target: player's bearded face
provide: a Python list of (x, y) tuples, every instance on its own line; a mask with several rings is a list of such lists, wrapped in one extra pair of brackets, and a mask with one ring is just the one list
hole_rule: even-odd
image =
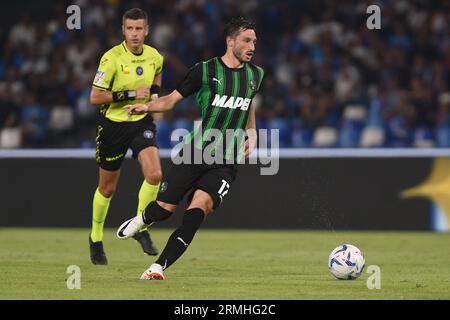
[(252, 58), (255, 50), (256, 40), (256, 35), (254, 30), (246, 30), (239, 33), (233, 41), (233, 46), (232, 50), (235, 57), (241, 62), (249, 62)]
[(133, 20), (131, 19), (125, 19), (124, 23), (122, 27), (124, 36), (128, 46), (135, 48), (139, 48), (143, 45), (145, 38), (148, 34), (149, 31), (148, 26), (144, 19)]

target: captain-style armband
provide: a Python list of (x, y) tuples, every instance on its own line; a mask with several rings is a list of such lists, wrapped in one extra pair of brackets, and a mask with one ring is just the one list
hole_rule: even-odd
[(113, 102), (125, 101), (130, 100), (135, 100), (136, 98), (136, 90), (127, 90), (123, 91), (115, 91), (111, 94), (113, 94)]

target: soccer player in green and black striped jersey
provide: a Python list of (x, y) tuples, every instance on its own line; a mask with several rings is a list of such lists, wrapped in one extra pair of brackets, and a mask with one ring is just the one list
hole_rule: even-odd
[[(254, 96), (260, 90), (264, 75), (263, 69), (249, 62), (255, 52), (256, 38), (255, 25), (242, 18), (231, 20), (225, 29), (227, 49), (225, 54), (197, 64), (191, 68), (179, 86), (169, 95), (145, 104), (128, 105), (124, 107), (130, 116), (147, 112), (162, 112), (172, 109), (177, 102), (195, 92), (202, 116), (202, 126), (186, 137), (184, 142), (189, 148), (183, 148), (180, 157), (184, 157), (185, 152), (191, 150), (199, 150), (202, 157), (198, 163), (195, 156), (188, 163), (174, 164), (162, 181), (156, 201), (149, 204), (142, 215), (124, 222), (117, 231), (118, 238), (125, 239), (131, 237), (143, 227), (169, 218), (183, 197), (187, 194), (189, 205), (184, 215), (182, 225), (171, 235), (165, 248), (157, 260), (143, 274), (141, 279), (164, 279), (163, 271), (176, 261), (185, 251), (206, 216), (219, 206), (228, 193), (237, 173), (236, 161), (240, 159), (241, 154), (248, 156), (256, 145), (255, 116), (251, 103)], [(238, 133), (247, 130), (249, 139), (239, 139)], [(212, 163), (207, 158), (211, 156), (219, 160)]]

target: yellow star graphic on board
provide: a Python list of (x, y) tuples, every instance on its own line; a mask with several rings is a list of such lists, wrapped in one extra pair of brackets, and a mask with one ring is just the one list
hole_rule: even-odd
[(448, 222), (450, 223), (450, 158), (437, 158), (434, 163), (433, 167), (429, 176), (425, 181), (417, 186), (404, 190), (401, 194), (401, 198), (406, 198), (421, 197), (430, 199), (432, 201), (444, 212)]

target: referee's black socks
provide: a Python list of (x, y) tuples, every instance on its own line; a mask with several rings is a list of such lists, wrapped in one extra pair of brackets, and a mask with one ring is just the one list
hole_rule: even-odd
[(171, 215), (173, 213), (163, 208), (155, 201), (153, 201), (146, 207), (142, 215), (144, 223), (145, 223), (149, 225), (155, 222), (157, 222), (162, 221), (168, 219)]
[(182, 225), (172, 233), (163, 251), (156, 262), (156, 263), (161, 265), (165, 269), (175, 262), (186, 250), (189, 244), (190, 244), (203, 221), (205, 217), (205, 214), (203, 210), (199, 208), (194, 208), (186, 211), (184, 215)]

